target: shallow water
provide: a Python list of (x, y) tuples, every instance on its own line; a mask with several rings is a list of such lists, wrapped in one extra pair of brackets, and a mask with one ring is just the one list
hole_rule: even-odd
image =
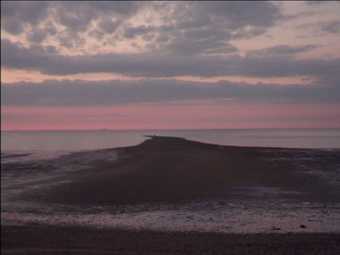
[(143, 135), (152, 134), (170, 136), (183, 137), (192, 140), (217, 144), (227, 145), (277, 147), (298, 148), (340, 148), (340, 129), (226, 129), (224, 130), (148, 130), (126, 131), (112, 131), (108, 130), (96, 131), (22, 131), (13, 131), (1, 132), (1, 148), (2, 152), (35, 152), (37, 153), (75, 151), (101, 149), (135, 145), (140, 143), (146, 139)]

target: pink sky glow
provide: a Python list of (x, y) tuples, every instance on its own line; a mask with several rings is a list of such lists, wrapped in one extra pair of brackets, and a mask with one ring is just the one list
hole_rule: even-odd
[(234, 129), (241, 128), (320, 128), (335, 127), (340, 128), (340, 115), (339, 110), (340, 104), (322, 104), (318, 105), (312, 104), (248, 104), (229, 102), (225, 103), (205, 102), (198, 102), (194, 102), (185, 104), (144, 104), (126, 105), (111, 107), (65, 107), (51, 108), (33, 107), (29, 108), (25, 107), (11, 107), (2, 109), (2, 130), (43, 130), (74, 129), (78, 130), (97, 129), (112, 129), (116, 130), (133, 129), (209, 129), (230, 128)]
[(311, 3), (300, 1), (283, 1), (179, 2), (102, 2), (59, 2), (55, 1), (33, 2), (27, 1), (21, 2), (1, 1), (1, 130), (130, 129), (209, 129), (232, 128), (340, 128), (340, 28), (340, 4), (334, 0)]

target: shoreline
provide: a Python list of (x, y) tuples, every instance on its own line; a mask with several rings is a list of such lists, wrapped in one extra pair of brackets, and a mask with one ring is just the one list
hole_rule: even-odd
[[(307, 201), (340, 201), (340, 190), (330, 185), (327, 180), (320, 179), (318, 175), (308, 173), (308, 169), (315, 169), (318, 174), (331, 175), (335, 165), (339, 163), (338, 151), (326, 151), (310, 149), (295, 149), (260, 147), (227, 146), (198, 142), (176, 137), (150, 136), (152, 137), (138, 145), (111, 149), (98, 150), (82, 153), (73, 153), (63, 158), (72, 162), (74, 155), (80, 166), (85, 161), (88, 169), (84, 171), (79, 171), (67, 176), (72, 181), (42, 192), (35, 192), (31, 198), (47, 202), (80, 205), (134, 204), (152, 202), (167, 202), (174, 203), (182, 201), (188, 201), (199, 198), (230, 197), (232, 188), (239, 187), (254, 186), (274, 187), (299, 193)], [(299, 196), (287, 195), (292, 198), (300, 199)], [(113, 157), (110, 153), (118, 155)], [(332, 177), (327, 177), (330, 182)]]
[[(7, 202), (17, 202), (18, 206), (4, 209), (5, 216), (26, 220), (26, 225), (1, 225), (2, 253), (7, 254), (114, 254), (130, 255), (135, 254), (173, 255), (196, 254), (340, 254), (340, 232), (337, 232), (339, 209), (331, 206), (340, 203), (340, 189), (337, 168), (340, 162), (337, 151), (329, 151), (309, 149), (229, 146), (210, 144), (171, 137), (152, 137), (139, 145), (124, 147), (73, 153), (57, 158), (24, 162), (2, 162), (2, 177), (6, 186)], [(135, 213), (133, 207), (144, 204), (152, 206), (172, 204), (175, 210), (167, 210), (162, 207), (154, 211), (147, 207)], [(25, 207), (24, 202), (35, 202), (45, 207)], [(116, 214), (107, 209), (112, 206), (123, 209)], [(187, 201), (199, 201), (188, 207)], [(127, 230), (124, 225), (140, 230)], [(171, 227), (166, 233), (162, 226)], [(61, 224), (47, 224), (54, 221)], [(225, 232), (215, 230), (225, 228)], [(255, 232), (264, 228), (265, 232)], [(60, 204), (60, 208), (52, 206)]]

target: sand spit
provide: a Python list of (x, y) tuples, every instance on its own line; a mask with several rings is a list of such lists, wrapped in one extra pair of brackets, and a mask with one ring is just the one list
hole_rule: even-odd
[(340, 163), (339, 151), (328, 151), (322, 150), (266, 148), (226, 146), (208, 144), (170, 137), (153, 137), (136, 146), (115, 149), (116, 158), (109, 156), (112, 150), (89, 152), (80, 158), (78, 154), (68, 154), (67, 159), (74, 169), (80, 166), (86, 166), (85, 170), (74, 172), (66, 176), (70, 182), (29, 194), (28, 198), (49, 202), (82, 205), (104, 205), (131, 204), (159, 202), (169, 202), (174, 203), (196, 199), (224, 198), (239, 196), (244, 196), (247, 192), (236, 193), (235, 189), (247, 187), (250, 191), (247, 195), (252, 195), (255, 187), (266, 187), (276, 190), (280, 190), (282, 196), (307, 201), (340, 202), (339, 180), (334, 177)]

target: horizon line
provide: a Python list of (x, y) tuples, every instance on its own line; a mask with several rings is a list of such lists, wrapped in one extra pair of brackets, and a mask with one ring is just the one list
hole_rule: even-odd
[(224, 130), (275, 130), (281, 130), (285, 129), (286, 130), (288, 129), (295, 130), (299, 129), (304, 130), (309, 129), (313, 130), (320, 129), (340, 129), (340, 127), (278, 127), (272, 127), (274, 128), (268, 127), (264, 127), (260, 128), (182, 128), (172, 129), (174, 128), (166, 129), (162, 128), (158, 129), (157, 128), (135, 129), (112, 129), (108, 128), (92, 129), (1, 129), (1, 132), (57, 132), (78, 131), (82, 131), (80, 132), (89, 131), (210, 131), (217, 130), (215, 131)]

